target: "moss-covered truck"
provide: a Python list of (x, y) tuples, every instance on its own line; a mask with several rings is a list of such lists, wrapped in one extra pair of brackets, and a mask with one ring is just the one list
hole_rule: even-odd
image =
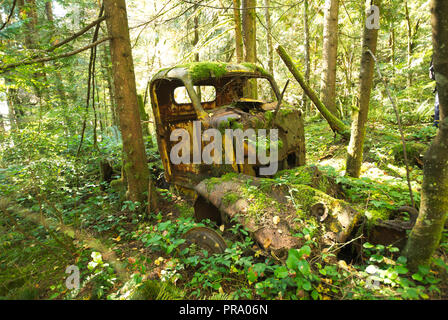
[[(194, 159), (193, 151), (186, 155), (181, 156), (190, 160), (174, 164), (169, 155), (178, 142), (171, 137), (175, 129), (182, 129), (192, 137), (187, 143), (192, 146), (189, 150), (194, 150), (194, 127), (199, 121), (202, 130), (213, 128), (223, 132), (227, 129), (257, 130), (278, 129), (278, 152), (276, 167), (281, 170), (305, 165), (305, 147), (304, 124), (301, 110), (281, 103), (283, 95), (272, 76), (260, 67), (253, 64), (230, 64), (215, 62), (198, 62), (162, 69), (154, 76), (150, 83), (150, 93), (159, 149), (167, 182), (195, 199), (195, 216), (197, 220), (208, 218), (220, 224), (228, 220), (229, 216), (234, 216), (236, 212), (225, 209), (232, 207), (232, 202), (225, 206), (220, 204), (232, 198), (227, 193), (207, 191), (207, 182), (210, 178), (227, 177), (235, 178), (241, 182), (247, 184), (247, 178), (257, 180), (263, 165), (259, 161), (253, 162), (248, 161), (251, 145), (250, 141), (244, 140), (244, 161), (239, 163), (235, 154), (236, 148), (222, 150), (222, 158), (234, 159), (231, 163), (223, 161), (219, 164), (214, 163), (208, 164)], [(214, 246), (219, 251), (225, 245), (217, 235), (200, 229), (189, 233), (190, 238), (205, 239), (202, 244), (212, 250)], [(351, 229), (353, 214), (349, 209), (344, 217), (344, 237), (337, 240), (344, 240)], [(251, 226), (255, 232), (264, 226)], [(200, 138), (199, 142), (203, 148), (207, 143)], [(238, 188), (232, 179), (236, 193)], [(254, 92), (252, 87), (257, 87), (258, 91)], [(226, 135), (222, 134), (222, 139), (226, 140)]]

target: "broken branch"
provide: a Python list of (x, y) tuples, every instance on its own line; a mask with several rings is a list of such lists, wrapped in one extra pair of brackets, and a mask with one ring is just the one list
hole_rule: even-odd
[(98, 45), (106, 41), (111, 40), (111, 37), (106, 37), (92, 43), (84, 47), (71, 51), (56, 56), (50, 57), (39, 58), (27, 61), (24, 61), (7, 65), (0, 67), (0, 73), (3, 73), (11, 69), (21, 66), (29, 65), (39, 63), (55, 60), (72, 56), (89, 49)]
[(278, 45), (276, 49), (277, 52), (296, 80), (298, 81), (305, 93), (312, 101), (323, 116), (329, 124), (332, 130), (340, 134), (345, 138), (349, 138), (350, 134), (348, 129), (345, 124), (331, 113), (322, 102), (318, 97), (316, 92), (306, 83), (302, 74), (296, 67), (290, 56), (286, 52), (282, 46)]

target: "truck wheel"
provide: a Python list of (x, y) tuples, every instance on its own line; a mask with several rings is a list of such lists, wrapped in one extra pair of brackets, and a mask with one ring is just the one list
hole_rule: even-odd
[(227, 247), (225, 241), (220, 234), (212, 229), (205, 227), (194, 227), (185, 233), (184, 237), (186, 240), (186, 245), (196, 244), (199, 248), (206, 250), (210, 254), (219, 253), (223, 253)]

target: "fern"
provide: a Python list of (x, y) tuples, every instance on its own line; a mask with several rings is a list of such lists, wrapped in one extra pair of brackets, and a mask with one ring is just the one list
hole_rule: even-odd
[(232, 298), (230, 294), (224, 293), (215, 293), (213, 294), (207, 298), (204, 298), (204, 300), (232, 300)]
[(179, 300), (184, 298), (185, 293), (172, 284), (168, 282), (164, 282), (153, 280), (148, 280), (143, 283), (130, 298), (132, 300)]

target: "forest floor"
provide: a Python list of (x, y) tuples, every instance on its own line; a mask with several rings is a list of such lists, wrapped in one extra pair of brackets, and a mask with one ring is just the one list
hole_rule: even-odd
[[(417, 273), (410, 272), (397, 247), (363, 243), (361, 257), (343, 258), (330, 252), (305, 254), (298, 260), (281, 261), (263, 251), (239, 224), (220, 231), (229, 244), (224, 254), (209, 255), (195, 247), (184, 247), (183, 234), (193, 226), (208, 226), (216, 228), (211, 222), (194, 223), (192, 204), (167, 189), (159, 189), (162, 204), (158, 211), (147, 216), (139, 213), (138, 204), (120, 200), (116, 191), (92, 183), (60, 203), (53, 203), (43, 195), (37, 199), (29, 199), (19, 190), (2, 188), (6, 196), (0, 201), (0, 210), (4, 213), (0, 218), (0, 298), (9, 299), (434, 299), (448, 299), (448, 233), (444, 232), (440, 248), (437, 252), (430, 268), (421, 267)], [(396, 125), (370, 122), (367, 134), (361, 179), (344, 178), (346, 143), (335, 138), (325, 121), (313, 119), (306, 124), (307, 163), (314, 165), (344, 186), (345, 200), (373, 221), (378, 218), (388, 220), (397, 207), (410, 204), (400, 146), (401, 142)], [(410, 162), (410, 175), (417, 207), (422, 179), (422, 162), (421, 153), (435, 134), (435, 130), (430, 124), (405, 126)], [(80, 289), (68, 290), (66, 268), (71, 265), (78, 266), (80, 273)], [(313, 245), (312, 230), (303, 230), (300, 236), (309, 241), (298, 252), (305, 252)], [(4, 168), (1, 173), (10, 180), (8, 169)], [(73, 215), (71, 224), (66, 222), (65, 215)]]

